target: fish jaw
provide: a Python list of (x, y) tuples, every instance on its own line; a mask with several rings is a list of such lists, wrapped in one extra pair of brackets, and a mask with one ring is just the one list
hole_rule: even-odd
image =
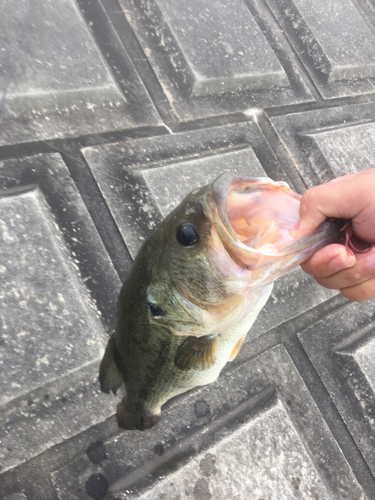
[(211, 191), (207, 198), (205, 210), (220, 240), (220, 245), (217, 240), (210, 251), (210, 262), (217, 273), (223, 273), (224, 252), (243, 272), (230, 270), (237, 278), (241, 277), (247, 284), (244, 289), (256, 289), (275, 280), (289, 269), (303, 262), (324, 245), (339, 241), (342, 224), (335, 221), (325, 221), (313, 234), (303, 238), (295, 239), (289, 234), (299, 217), (300, 195), (294, 192), (283, 182), (276, 182), (268, 178), (252, 178), (246, 179), (224, 174), (213, 182)]
[[(160, 300), (160, 296), (164, 295), (167, 289), (169, 291), (170, 301), (168, 309), (160, 314), (153, 314), (152, 308), (149, 307), (149, 312), (148, 317), (150, 324), (157, 326), (164, 326), (177, 335), (195, 334), (196, 326), (201, 324), (204, 310), (186, 298), (176, 289), (168, 284), (163, 285), (152, 283), (147, 289), (147, 300), (148, 304)], [(188, 319), (182, 319), (182, 314), (178, 314), (179, 311), (187, 313)], [(169, 310), (173, 310), (173, 315), (168, 314)]]

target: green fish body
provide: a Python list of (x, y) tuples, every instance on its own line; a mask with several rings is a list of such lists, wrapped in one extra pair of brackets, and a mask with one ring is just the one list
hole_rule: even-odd
[(242, 179), (224, 173), (211, 184), (189, 194), (142, 246), (122, 287), (118, 302), (116, 331), (109, 341), (100, 368), (100, 380), (102, 391), (115, 393), (121, 384), (125, 382), (126, 394), (117, 411), (118, 425), (125, 429), (148, 429), (158, 422), (163, 404), (171, 398), (195, 387), (211, 383), (216, 380), (225, 364), (238, 354), (247, 333), (270, 296), (275, 279), (292, 267), (304, 261), (320, 248), (339, 239), (340, 228), (333, 222), (324, 223), (313, 235), (296, 240), (288, 234), (298, 218), (300, 196), (289, 189), (286, 184), (275, 182), (267, 178)]

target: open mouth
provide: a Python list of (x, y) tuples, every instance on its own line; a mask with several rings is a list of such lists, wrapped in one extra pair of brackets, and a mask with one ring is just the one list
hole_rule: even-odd
[(288, 268), (302, 262), (324, 245), (337, 241), (340, 230), (335, 222), (327, 220), (312, 234), (303, 238), (295, 239), (290, 235), (290, 231), (298, 219), (301, 195), (294, 192), (284, 182), (276, 182), (268, 178), (238, 178), (226, 173), (221, 176), (212, 184), (211, 199), (206, 206), (208, 215), (214, 227), (222, 246), (236, 265), (250, 271), (261, 268), (265, 269), (270, 267), (268, 279), (274, 279)]
[(285, 183), (273, 181), (267, 178), (249, 179), (232, 178), (230, 184), (226, 186), (226, 199), (223, 199), (224, 194), (222, 185), (215, 186), (215, 196), (219, 190), (218, 208), (220, 217), (226, 228), (242, 245), (255, 250), (282, 249), (295, 240), (290, 235), (290, 231), (299, 217), (299, 205), (300, 195), (291, 191)]
[(228, 195), (227, 208), (227, 216), (229, 222), (240, 241), (245, 245), (254, 249), (260, 249), (267, 245), (272, 245), (275, 247), (281, 247), (294, 240), (290, 235), (290, 231), (297, 220), (299, 215), (299, 199), (287, 188), (283, 186), (273, 187), (261, 185), (242, 189), (231, 190)]

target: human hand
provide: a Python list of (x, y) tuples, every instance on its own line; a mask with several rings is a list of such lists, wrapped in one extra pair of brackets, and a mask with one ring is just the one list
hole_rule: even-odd
[[(372, 169), (337, 178), (326, 184), (311, 188), (305, 192), (301, 199), (300, 208), (300, 219), (291, 231), (292, 236), (298, 238), (309, 235), (328, 217), (351, 219), (354, 235), (363, 240), (370, 243), (375, 243), (375, 169)], [(331, 244), (321, 249), (305, 262), (301, 266), (305, 272), (313, 276), (320, 285), (332, 289), (339, 289), (344, 296), (354, 301), (362, 302), (375, 297), (375, 247), (370, 249), (365, 253), (354, 253), (341, 244)]]

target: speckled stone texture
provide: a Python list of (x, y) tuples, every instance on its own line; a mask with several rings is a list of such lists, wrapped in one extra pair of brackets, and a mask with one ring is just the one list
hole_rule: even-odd
[(118, 292), (142, 243), (186, 194), (226, 171), (247, 176), (266, 176), (286, 182), (300, 194), (308, 187), (375, 166), (375, 9), (372, 0), (173, 0), (4, 0), (0, 5), (0, 498), (6, 500), (229, 500), (375, 500), (375, 355), (374, 301), (363, 304), (349, 303), (338, 291), (324, 289), (297, 267), (276, 282), (271, 297), (253, 325), (237, 358), (226, 365), (216, 382), (181, 395), (163, 405), (161, 422), (145, 432), (119, 430), (114, 412), (125, 392), (122, 387), (115, 396), (99, 392), (98, 368), (109, 335), (114, 332)]
[[(360, 6), (350, 0), (327, 2), (323, 0), (315, 0), (311, 2), (307, 0), (266, 0), (282, 26), (291, 42), (297, 50), (307, 69), (325, 98), (341, 95), (348, 95), (357, 94), (359, 90), (363, 92), (371, 92), (375, 79), (375, 32), (362, 16)], [(351, 85), (351, 81), (355, 81), (356, 85)]]
[[(311, 95), (306, 85), (292, 69), (297, 63), (288, 53), (284, 40), (271, 30), (267, 20), (255, 5), (249, 7), (243, 0), (223, 0), (213, 3), (207, 0), (181, 1), (156, 0), (146, 1), (120, 0), (121, 7), (138, 40), (145, 52), (172, 106), (180, 120), (205, 117), (256, 106), (270, 106), (311, 100)], [(109, 15), (118, 16), (117, 11), (111, 12), (116, 7), (108, 7)], [(257, 18), (261, 18), (261, 27)]]
[(2, 110), (0, 120), (0, 145), (61, 137), (70, 137), (158, 123), (158, 116), (129, 60), (127, 60), (129, 77), (138, 84), (138, 102), (134, 102), (135, 96), (130, 97), (121, 93), (101, 53), (93, 40), (89, 30), (75, 2), (71, 0), (27, 0), (4, 0), (1, 7), (0, 28), (0, 106)]
[[(231, 496), (239, 498), (260, 494), (276, 499), (281, 490), (284, 499), (301, 488), (300, 493), (326, 498), (361, 498), (361, 489), (348, 467), (347, 463), (302, 381), (284, 347), (278, 346), (248, 363), (226, 373), (217, 383), (217, 391), (212, 391), (209, 386), (188, 395), (181, 401), (171, 403), (168, 417), (160, 422), (159, 434), (150, 430), (143, 433), (122, 434), (102, 444), (108, 456), (118, 456), (116, 464), (106, 459), (97, 464), (86, 454), (53, 474), (53, 480), (61, 498), (65, 499), (79, 490), (79, 484), (85, 484), (87, 489), (95, 479), (99, 481), (100, 474), (111, 481), (110, 498), (135, 498), (192, 498), (199, 498), (210, 493), (212, 498)], [(195, 458), (187, 463), (186, 458), (192, 452)], [(136, 479), (140, 473), (144, 479), (140, 485)], [(329, 479), (331, 495), (324, 482)], [(185, 439), (181, 440), (180, 432), (187, 433)], [(143, 488), (148, 492), (140, 496)], [(306, 413), (312, 418), (306, 420)], [(211, 466), (207, 461), (211, 456)], [(175, 441), (180, 443), (176, 449)]]
[[(0, 461), (2, 470), (8, 469), (31, 458), (52, 445), (80, 431), (111, 414), (105, 399), (95, 388), (99, 361), (102, 356), (106, 333), (114, 323), (113, 311), (104, 319), (96, 305), (105, 299), (106, 304), (115, 304), (119, 281), (101, 242), (66, 168), (59, 155), (53, 154), (1, 162), (0, 175), (5, 195), (0, 197), (0, 235), (1, 257), (0, 275), (1, 317), (1, 341), (2, 389), (0, 399), (1, 438)], [(94, 286), (100, 294), (90, 295), (88, 286)], [(102, 287), (96, 287), (101, 280)]]
[[(301, 341), (328, 389), (353, 437), (364, 456), (371, 471), (375, 472), (375, 461), (373, 428), (374, 424), (375, 376), (373, 363), (374, 355), (373, 322), (374, 311), (369, 303), (355, 307), (350, 304), (340, 316), (336, 313), (329, 316), (323, 325), (319, 322), (300, 334)], [(317, 336), (321, 336), (322, 326), (327, 333), (323, 341), (316, 342)]]

